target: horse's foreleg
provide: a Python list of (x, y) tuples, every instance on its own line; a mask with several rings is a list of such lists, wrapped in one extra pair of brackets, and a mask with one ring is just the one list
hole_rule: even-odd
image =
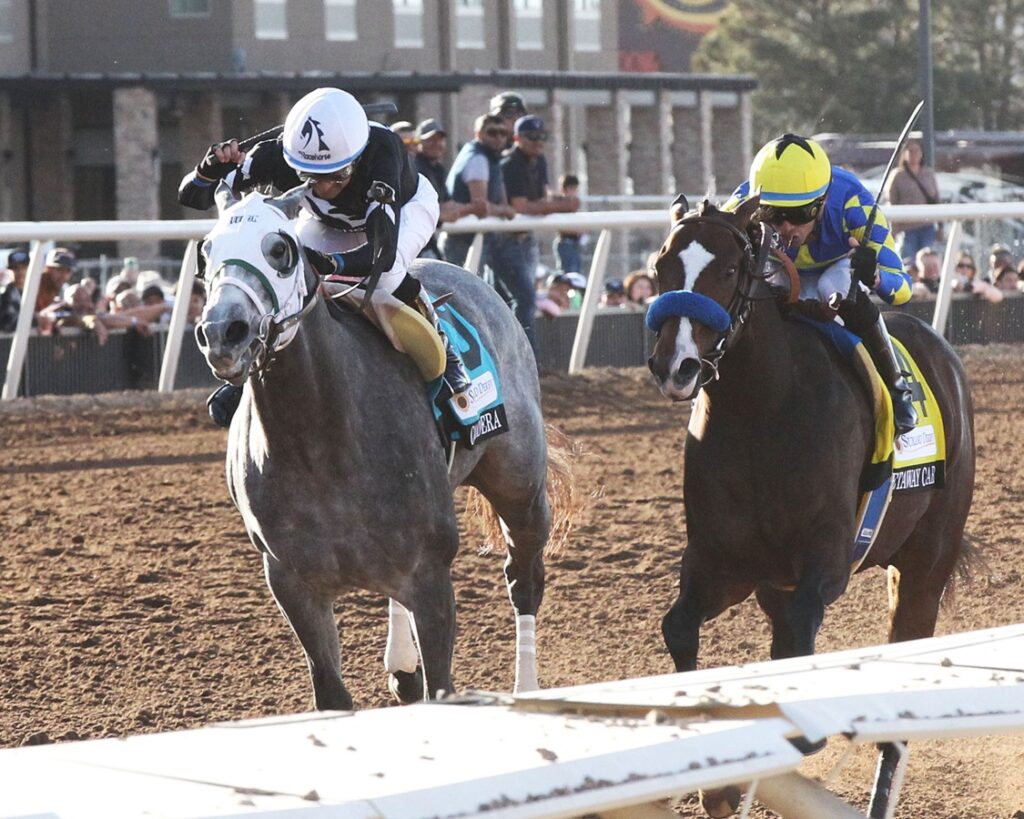
[(314, 692), (316, 710), (352, 710), (353, 700), (342, 681), (339, 635), (333, 612), (333, 598), (316, 593), (293, 572), (286, 569), (272, 557), (265, 555), (264, 562), (266, 579), (277, 604), (299, 640), (306, 656)]
[(704, 622), (716, 616), (729, 607), (743, 601), (753, 589), (752, 584), (730, 580), (726, 574), (702, 563), (699, 558), (699, 549), (692, 542), (684, 553), (680, 570), (680, 590), (677, 599), (662, 621), (662, 632), (665, 643), (672, 657), (676, 671), (687, 671), (696, 669), (699, 646), (699, 631)]
[(422, 674), (419, 668), (419, 653), (416, 643), (411, 613), (397, 601), (390, 599), (389, 604), (388, 634), (384, 658), (384, 665), (389, 674), (389, 689), (402, 704), (423, 700), (423, 685)]
[(817, 634), (823, 621), (826, 602), (822, 593), (818, 574), (803, 577), (795, 590), (785, 591), (767, 586), (758, 587), (756, 594), (758, 603), (770, 619), (772, 627), (771, 659), (779, 659), (813, 654)]
[(451, 674), (455, 627), (455, 598), (450, 576), (449, 565), (421, 566), (417, 571), (412, 592), (405, 604), (413, 615), (414, 629), (422, 658), (423, 682), (426, 698), (431, 699), (437, 696), (438, 692), (453, 693), (454, 689)]

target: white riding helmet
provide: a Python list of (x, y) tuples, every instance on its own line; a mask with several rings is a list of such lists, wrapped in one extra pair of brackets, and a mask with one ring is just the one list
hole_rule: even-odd
[(300, 173), (331, 174), (351, 165), (365, 149), (369, 136), (369, 127), (367, 117), (361, 105), (351, 94), (336, 88), (319, 88), (300, 99), (292, 108), (286, 118), (283, 134), (283, 153), (287, 164)]

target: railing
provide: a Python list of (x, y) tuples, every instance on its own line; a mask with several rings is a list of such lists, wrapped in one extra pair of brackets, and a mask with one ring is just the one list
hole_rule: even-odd
[[(474, 273), (479, 266), (483, 232), (514, 232), (601, 231), (593, 257), (587, 287), (576, 331), (569, 368), (574, 373), (583, 367), (604, 280), (612, 231), (636, 228), (669, 228), (668, 209), (654, 210), (556, 214), (543, 217), (518, 216), (514, 220), (466, 218), (445, 227), (451, 233), (479, 233), (466, 264)], [(49, 222), (8, 223), (0, 225), (0, 243), (30, 242), (30, 261), (21, 302), (27, 307), (35, 303), (43, 267), (42, 244), (47, 241), (103, 241), (133, 239), (169, 239), (190, 240), (180, 268), (179, 294), (189, 294), (196, 271), (196, 242), (214, 227), (214, 219), (165, 221)], [(960, 241), (962, 220), (1024, 218), (1024, 203), (975, 203), (888, 207), (885, 212), (891, 220), (948, 222), (950, 226), (940, 287), (931, 322), (937, 331), (944, 332), (952, 291), (955, 257)], [(172, 390), (187, 317), (188, 297), (176, 298), (169, 326), (158, 387), (163, 392)], [(33, 310), (22, 309), (8, 358), (7, 375), (0, 398), (7, 401), (17, 396), (28, 346)]]

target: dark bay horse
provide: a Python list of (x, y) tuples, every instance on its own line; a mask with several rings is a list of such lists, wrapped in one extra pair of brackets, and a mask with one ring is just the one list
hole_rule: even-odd
[[(684, 481), (687, 545), (682, 559), (678, 599), (663, 619), (663, 635), (678, 671), (696, 669), (700, 626), (753, 593), (772, 624), (772, 659), (812, 654), (826, 608), (844, 592), (850, 579), (860, 476), (872, 453), (873, 421), (867, 394), (849, 365), (808, 324), (786, 319), (761, 274), (767, 247), (761, 228), (750, 223), (758, 203), (756, 197), (729, 214), (706, 202), (689, 213), (683, 200), (673, 207), (673, 227), (656, 260), (660, 296), (651, 309), (658, 336), (649, 365), (662, 393), (673, 400), (694, 399), (685, 448)], [(911, 352), (941, 405), (946, 451), (946, 488), (894, 496), (880, 532), (862, 567), (887, 566), (899, 592), (890, 596), (890, 642), (933, 636), (942, 594), (967, 554), (963, 533), (973, 494), (975, 455), (972, 403), (964, 370), (953, 349), (927, 325), (909, 315), (887, 315), (889, 330)]]
[(238, 202), (224, 186), (216, 195), (221, 218), (204, 243), (209, 301), (196, 331), (200, 346), (216, 376), (245, 388), (228, 436), (227, 476), (230, 492), (254, 545), (262, 554), (267, 583), (306, 653), (317, 709), (350, 709), (354, 703), (343, 682), (334, 600), (348, 589), (361, 588), (390, 598), (390, 632), (384, 660), (392, 690), (404, 702), (453, 690), (451, 667), (455, 630), (455, 601), (449, 572), (459, 541), (452, 491), (461, 484), (477, 488), (500, 518), (508, 549), (505, 574), (517, 622), (516, 690), (537, 688), (534, 627), (544, 588), (543, 552), (553, 518), (547, 497), (549, 461), (535, 361), (522, 328), (494, 290), (468, 272), (442, 262), (418, 262), (412, 270), (434, 294), (455, 293), (450, 304), (474, 325), (495, 359), (503, 390), (509, 431), (456, 453), (449, 472), (419, 370), (358, 312), (332, 317), (290, 222), (303, 192), (301, 188), (275, 199), (254, 192)]

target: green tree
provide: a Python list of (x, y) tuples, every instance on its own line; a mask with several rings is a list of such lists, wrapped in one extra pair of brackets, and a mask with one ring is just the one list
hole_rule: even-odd
[[(717, 29), (703, 39), (693, 59), (695, 71), (752, 74), (760, 81), (754, 98), (754, 136), (758, 144), (784, 131), (804, 132), (889, 133), (899, 130), (919, 97), (918, 0), (772, 0), (733, 0)], [(1024, 74), (1024, 54), (1013, 34), (1024, 25), (1024, 0), (933, 0), (934, 109), (936, 129), (965, 128), (1003, 129), (1020, 127), (1023, 119), (1018, 78)]]

